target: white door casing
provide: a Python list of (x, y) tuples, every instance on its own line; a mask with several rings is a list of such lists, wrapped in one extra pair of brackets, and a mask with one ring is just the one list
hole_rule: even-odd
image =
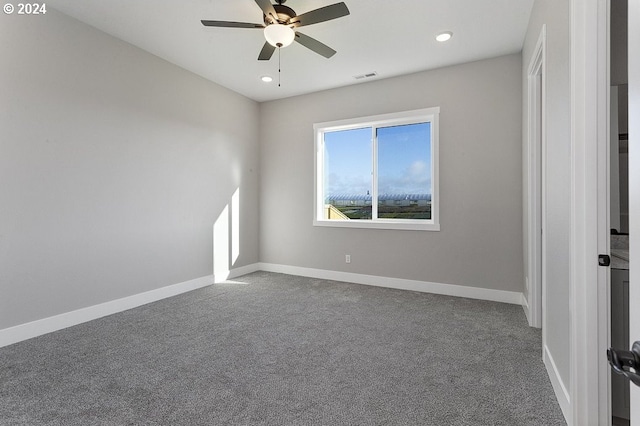
[(543, 315), (543, 285), (545, 278), (543, 261), (545, 253), (544, 237), (541, 232), (544, 228), (545, 194), (544, 186), (545, 180), (544, 163), (546, 132), (545, 124), (546, 72), (545, 68), (546, 44), (546, 25), (543, 25), (527, 70), (527, 82), (528, 86), (527, 101), (527, 119), (526, 174), (526, 200), (527, 234), (525, 252), (528, 256), (525, 260), (527, 267), (527, 314), (530, 326), (543, 329), (543, 348), (545, 344), (545, 331)]
[[(630, 252), (629, 313), (629, 331), (630, 337), (629, 348), (633, 341), (640, 341), (640, 0), (628, 0), (628, 66), (629, 88), (629, 180), (629, 218)], [(640, 387), (632, 384), (630, 390), (631, 426), (640, 426)]]

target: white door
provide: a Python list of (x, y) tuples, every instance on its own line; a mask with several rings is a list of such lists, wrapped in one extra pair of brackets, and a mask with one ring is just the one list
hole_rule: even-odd
[[(629, 59), (628, 63), (629, 85), (629, 202), (630, 242), (630, 267), (629, 304), (629, 321), (630, 345), (635, 341), (640, 341), (640, 0), (628, 0), (629, 13), (628, 11), (629, 26), (628, 49)], [(631, 426), (640, 426), (640, 387), (632, 384), (630, 397), (631, 415)]]

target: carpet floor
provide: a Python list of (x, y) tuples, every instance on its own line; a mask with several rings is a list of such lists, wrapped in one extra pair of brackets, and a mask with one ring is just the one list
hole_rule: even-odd
[(541, 359), (541, 331), (529, 327), (520, 306), (262, 272), (256, 272), (222, 284), (217, 284), (6, 347), (0, 349), (0, 425), (485, 425), (566, 425)]

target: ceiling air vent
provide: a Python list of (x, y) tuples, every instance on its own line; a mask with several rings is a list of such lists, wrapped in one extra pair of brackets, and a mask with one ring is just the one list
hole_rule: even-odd
[(377, 72), (371, 72), (365, 74), (354, 76), (355, 79), (358, 80), (370, 78), (377, 76)]

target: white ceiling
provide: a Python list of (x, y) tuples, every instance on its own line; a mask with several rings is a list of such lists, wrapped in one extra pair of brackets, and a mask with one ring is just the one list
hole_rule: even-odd
[[(201, 19), (262, 23), (262, 12), (254, 0), (47, 0), (47, 5), (210, 80), (258, 101), (272, 100), (342, 86), (518, 52), (521, 50), (533, 0), (344, 0), (352, 14), (342, 18), (300, 28), (301, 32), (315, 38), (336, 50), (337, 54), (328, 60), (297, 43), (281, 50), (281, 87), (278, 87), (278, 56), (276, 52), (270, 61), (258, 61), (257, 56), (265, 41), (260, 29), (217, 28), (205, 27), (200, 23)], [(285, 3), (299, 14), (334, 3), (339, 0), (289, 0)], [(449, 42), (439, 43), (434, 38), (440, 31), (451, 31), (455, 34)], [(373, 79), (357, 80), (353, 76), (377, 72)], [(267, 84), (259, 80), (262, 75), (274, 76), (274, 82)]]

